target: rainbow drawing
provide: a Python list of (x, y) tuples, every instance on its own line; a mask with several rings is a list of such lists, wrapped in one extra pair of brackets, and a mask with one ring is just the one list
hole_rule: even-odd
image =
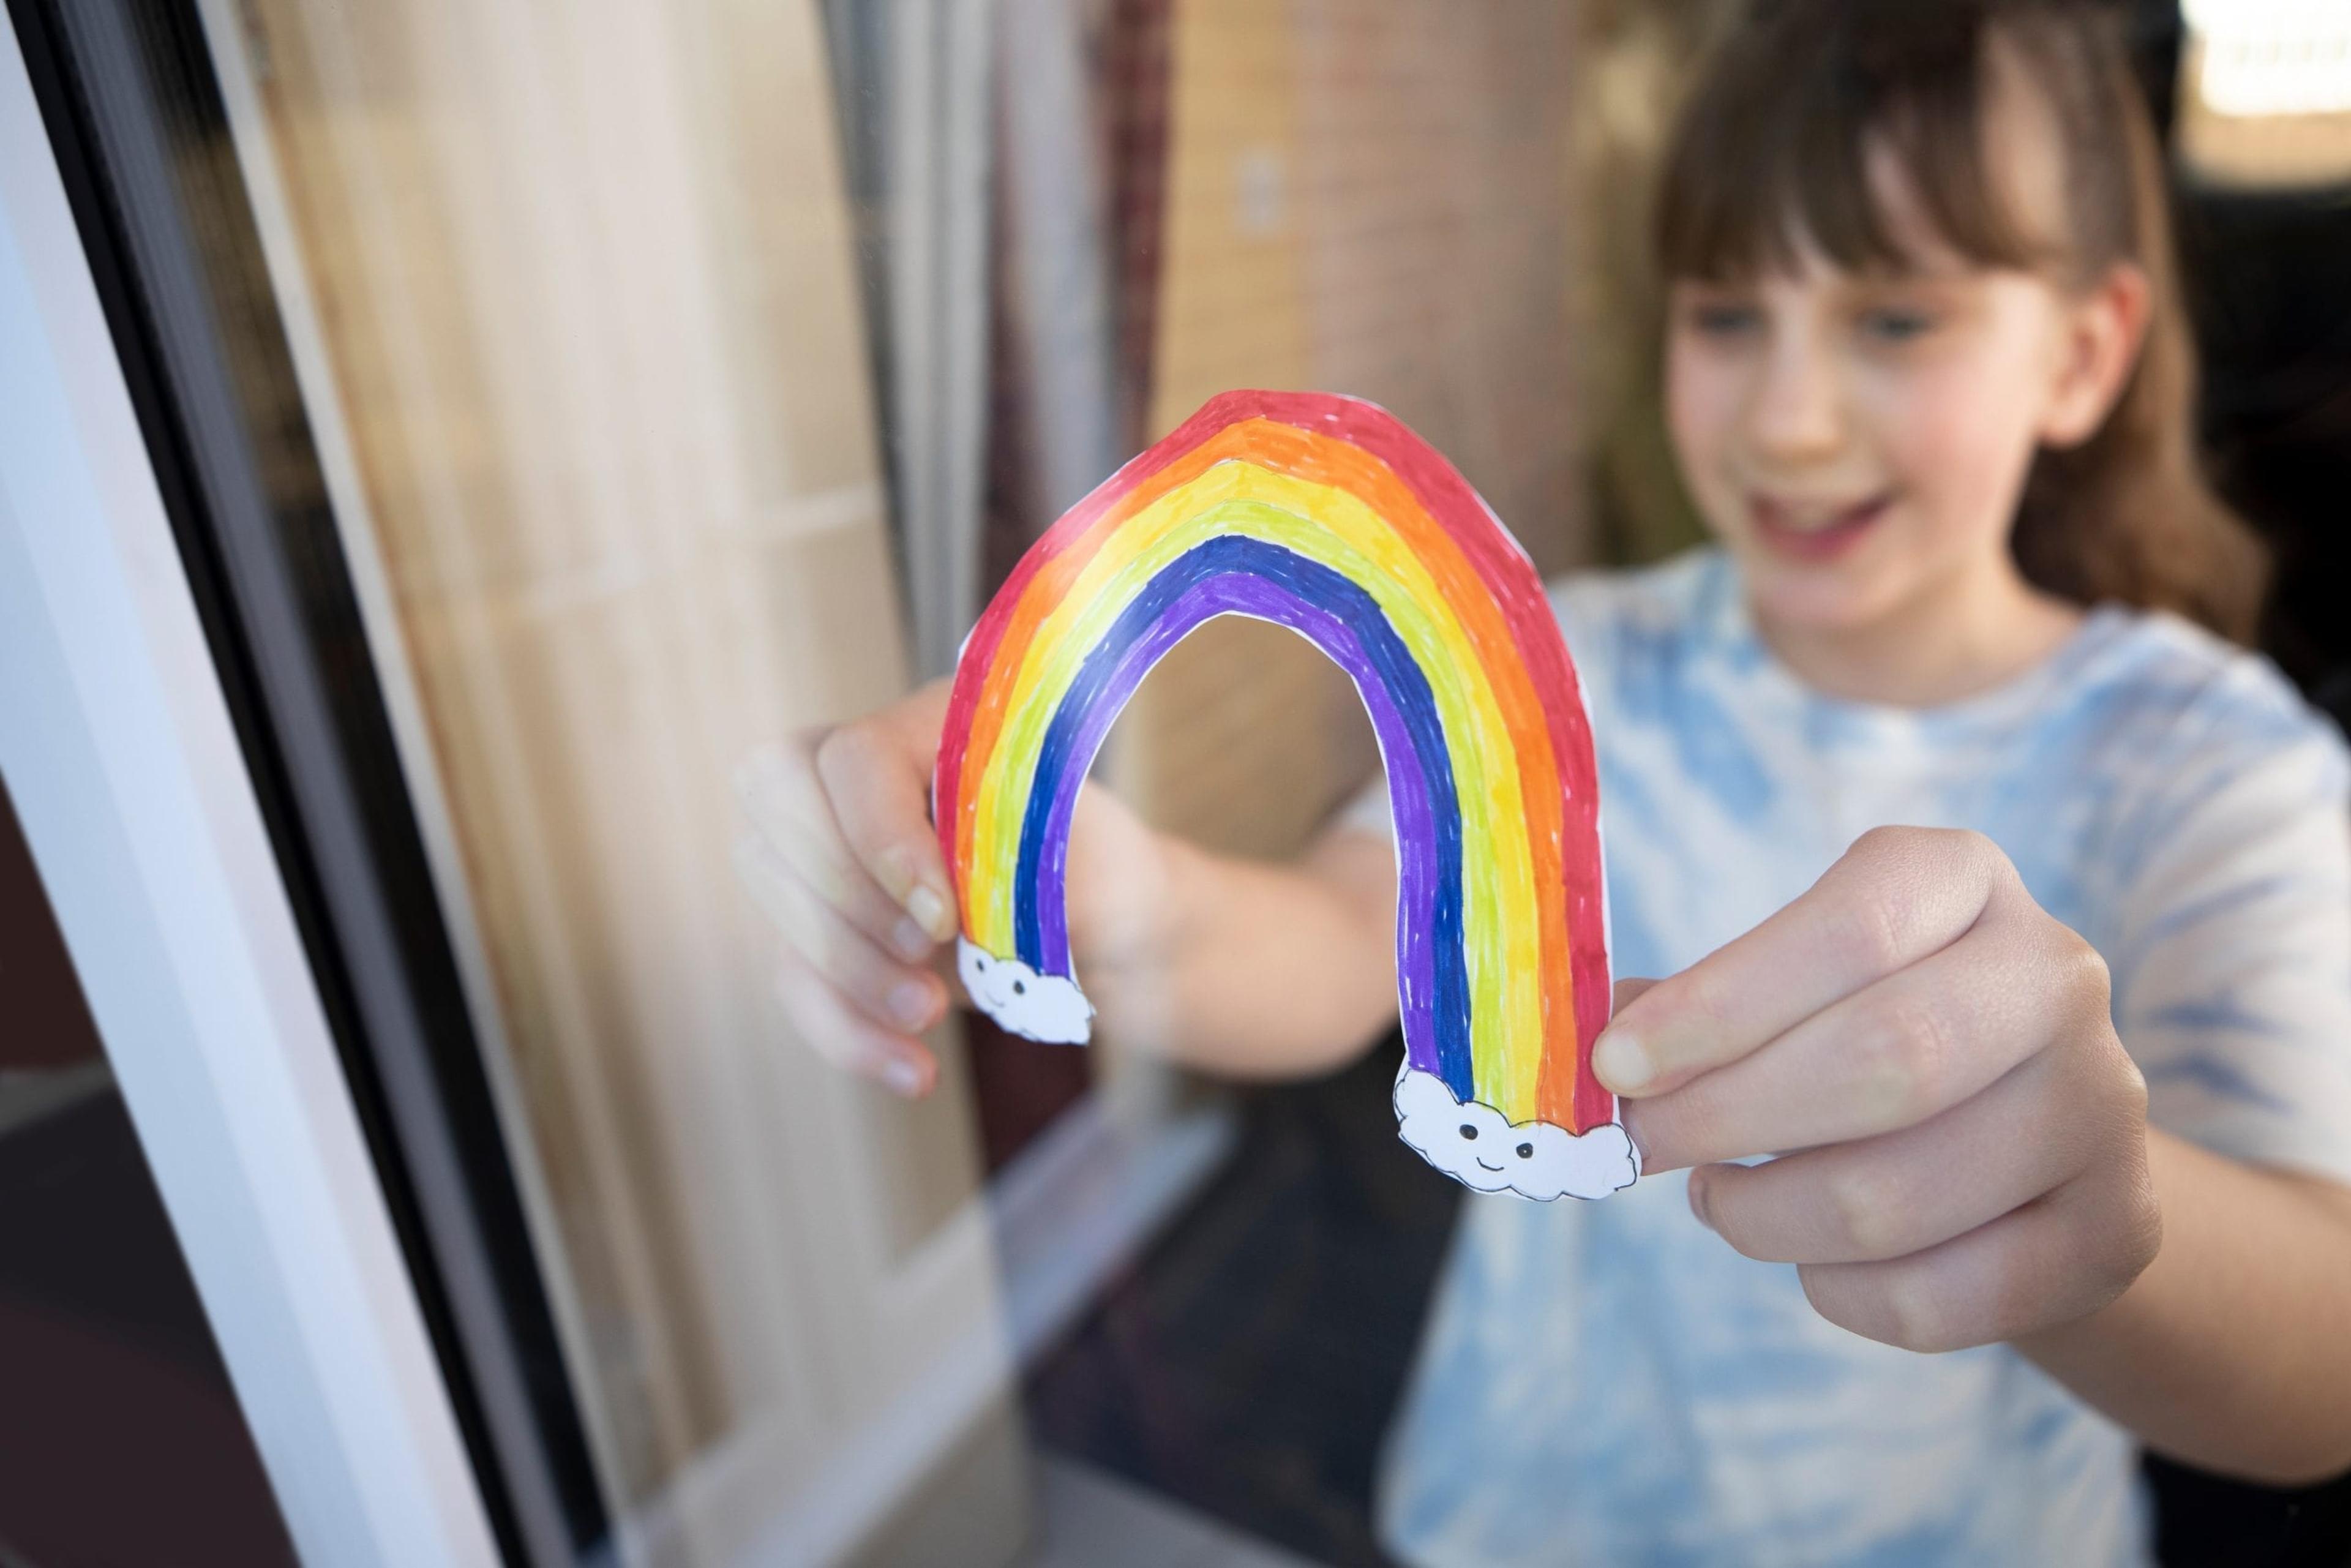
[(1196, 626), (1221, 614), (1248, 615), (1290, 627), (1346, 670), (1370, 713), (1386, 770), (1398, 867), (1396, 965), (1405, 1051), (1394, 1096), (1403, 1138), (1434, 1165), (1479, 1190), (1599, 1197), (1635, 1180), (1638, 1159), (1590, 1064), (1591, 1045), (1610, 1014), (1610, 987), (1593, 742), (1573, 666), (1533, 566), (1469, 485), (1435, 451), (1378, 406), (1325, 394), (1236, 392), (1219, 396), (1066, 513), (1028, 552), (971, 632), (958, 662), (935, 779), (935, 820), (960, 906), (959, 971), (976, 1003), (1008, 1030), (1038, 1040), (1083, 1042), (1092, 1017), (1071, 965), (1064, 906), (1067, 836), (1076, 793), (1117, 714), (1157, 660)]

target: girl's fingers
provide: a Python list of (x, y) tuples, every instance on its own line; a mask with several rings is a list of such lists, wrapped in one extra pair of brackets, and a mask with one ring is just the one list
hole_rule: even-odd
[(1812, 888), (1755, 928), (1629, 1003), (1596, 1041), (1592, 1065), (1602, 1083), (1621, 1095), (1642, 1096), (1667, 1092), (1703, 1072), (1739, 1060), (1840, 999), (1949, 945), (1972, 926), (1994, 894), (2014, 877), (2003, 855), (1980, 833), (1888, 827), (1864, 835)]
[(1859, 1262), (1901, 1257), (1947, 1241), (2042, 1197), (2086, 1169), (2098, 1154), (2104, 1129), (2078, 1114), (2092, 1087), (2078, 1054), (2047, 1050), (2014, 1069), (1988, 1090), (1910, 1129), (1812, 1150), (1756, 1166), (1712, 1165), (1691, 1173), (1692, 1210), (1737, 1250), (1758, 1260), (1801, 1263)]
[(864, 871), (935, 941), (949, 941), (958, 931), (950, 884), (930, 821), (929, 793), (946, 696), (942, 682), (893, 708), (830, 731), (815, 748), (817, 774), (849, 850)]
[(1646, 1169), (1664, 1170), (1867, 1137), (1913, 1125), (1979, 1092), (2105, 1002), (2104, 969), (2088, 945), (2034, 910), (1990, 918), (1968, 937), (1805, 1019), (1768, 1046), (1660, 1096), (1638, 1102), (1630, 1114)]
[[(902, 958), (914, 963), (928, 960), (937, 945), (933, 936), (849, 857), (840, 829), (816, 782), (812, 756), (789, 742), (760, 747), (737, 768), (735, 782), (738, 801), (756, 831), (752, 838), (762, 862), (778, 863), (843, 918)], [(740, 869), (747, 852), (738, 842), (735, 858)]]
[(1860, 1335), (1913, 1351), (1937, 1352), (2012, 1339), (2086, 1316), (2111, 1303), (2151, 1261), (2160, 1241), (2161, 1220), (2142, 1160), (2105, 1163), (2035, 1202), (1928, 1249), (1890, 1260), (1804, 1265), (1799, 1270), (1807, 1297), (1822, 1316)]
[(739, 810), (760, 834), (788, 854), (793, 846), (838, 838), (838, 832), (815, 770), (814, 753), (823, 732), (802, 732), (785, 738), (762, 742), (747, 753), (736, 767), (731, 780)]
[(815, 1054), (833, 1066), (875, 1081), (911, 1099), (927, 1093), (936, 1082), (936, 1058), (917, 1040), (878, 1025), (856, 1010), (798, 954), (788, 948), (782, 953), (777, 982), (778, 998), (792, 1029)]
[(808, 888), (762, 841), (747, 834), (736, 843), (735, 861), (737, 875), (807, 967), (876, 1023), (912, 1033), (931, 1026), (944, 1011), (947, 998), (941, 979), (927, 968), (894, 960)]

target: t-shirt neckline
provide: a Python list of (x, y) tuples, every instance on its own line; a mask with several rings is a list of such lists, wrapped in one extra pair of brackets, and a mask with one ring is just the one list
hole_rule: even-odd
[(1825, 692), (1807, 682), (1782, 661), (1757, 630), (1736, 562), (1718, 546), (1709, 548), (1709, 580), (1704, 587), (1710, 612), (1703, 618), (1718, 645), (1734, 664), (1750, 672), (1761, 689), (1846, 731), (1901, 731), (1975, 729), (1998, 727), (2030, 716), (2130, 619), (2124, 609), (2105, 601), (2087, 608), (2079, 622), (2056, 647), (2028, 667), (1984, 689), (1947, 702), (1913, 706), (1846, 697)]

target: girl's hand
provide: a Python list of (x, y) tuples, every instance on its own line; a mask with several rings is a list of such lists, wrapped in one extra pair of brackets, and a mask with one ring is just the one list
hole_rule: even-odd
[[(960, 995), (952, 970), (959, 919), (929, 814), (929, 793), (950, 686), (940, 680), (862, 719), (758, 747), (737, 769), (735, 787), (747, 826), (733, 856), (739, 877), (783, 935), (777, 991), (791, 1024), (819, 1055), (910, 1096), (926, 1093), (936, 1080), (937, 1061), (920, 1038)], [(1112, 1010), (1096, 982), (1097, 965), (1115, 973), (1120, 955), (1151, 952), (1167, 919), (1159, 839), (1113, 799), (1090, 784), (1081, 794), (1071, 830), (1068, 902), (1072, 943), (1097, 1008)]]
[[(1595, 1045), (1594, 1072), (1620, 1094), (1646, 1172), (1690, 1166), (1689, 1200), (1698, 1218), (1750, 1258), (1796, 1263), (1810, 1301), (1828, 1320), (1875, 1340), (1925, 1352), (2009, 1339), (2088, 1315), (2116, 1299), (2154, 1259), (2162, 1226), (2147, 1169), (2147, 1089), (2111, 1024), (2107, 969), (2087, 942), (2041, 910), (1991, 841), (1974, 832), (1886, 828), (1865, 835), (1810, 891), (1753, 930), (1680, 974), (1634, 993)], [(1714, 1163), (1784, 1150), (1782, 1157), (1752, 1166)]]

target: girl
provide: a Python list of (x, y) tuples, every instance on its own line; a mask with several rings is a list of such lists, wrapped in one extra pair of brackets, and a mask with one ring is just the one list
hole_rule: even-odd
[[(1666, 384), (1675, 450), (1716, 546), (1652, 570), (1573, 579), (1553, 595), (1594, 711), (1619, 972), (1671, 977), (1625, 983), (1594, 1067), (1620, 1094), (1649, 1179), (1600, 1205), (1470, 1202), (1389, 1450), (1381, 1523), (1396, 1553), (1415, 1563), (2143, 1562), (2149, 1550), (2134, 1445), (2281, 1483), (2351, 1465), (2351, 836), (2345, 750), (2266, 664), (2211, 634), (2242, 632), (2258, 582), (2245, 539), (2199, 480), (2189, 444), (2189, 350), (2170, 275), (2157, 149), (2107, 18), (2058, 0), (1789, 0), (1761, 6), (1729, 41), (1685, 113), (1662, 190), (1659, 259), (1671, 283)], [(1073, 841), (1069, 918), (1087, 989), (1117, 1035), (1216, 1072), (1302, 1075), (1344, 1062), (1392, 1026), (1394, 874), (1376, 790), (1293, 866), (1237, 863), (1157, 834), (1091, 789)], [(935, 687), (752, 770), (750, 873), (790, 929), (783, 998), (804, 1039), (912, 1094), (933, 1081), (917, 1033), (948, 1004), (929, 961), (955, 926), (925, 807), (945, 693)]]

